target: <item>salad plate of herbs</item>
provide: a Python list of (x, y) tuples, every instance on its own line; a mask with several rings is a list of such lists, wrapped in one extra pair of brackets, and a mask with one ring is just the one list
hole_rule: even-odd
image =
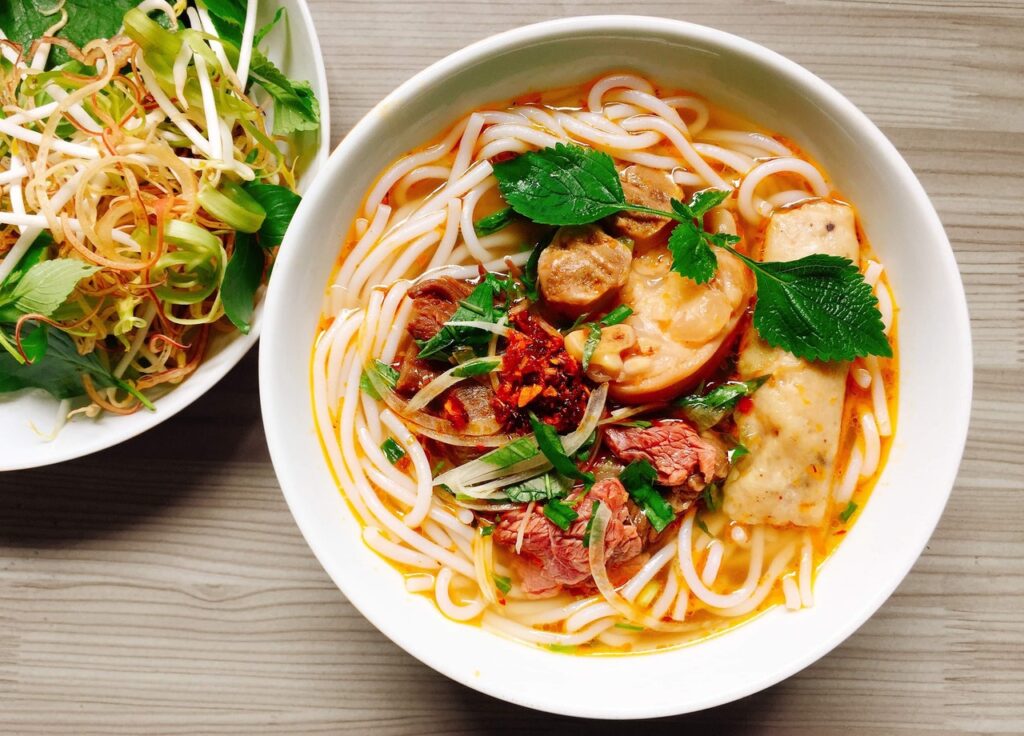
[(263, 293), (292, 216), (307, 185), (327, 158), (329, 129), (325, 71), (312, 21), (303, 0), (14, 0), (0, 7), (0, 422), (5, 440), (0, 447), (0, 471), (49, 464), (107, 448), (149, 429), (199, 398), (240, 360), (258, 338)]

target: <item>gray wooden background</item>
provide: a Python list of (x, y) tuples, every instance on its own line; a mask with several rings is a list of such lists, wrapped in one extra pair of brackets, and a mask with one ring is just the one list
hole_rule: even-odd
[[(441, 56), (488, 34), (545, 18), (588, 13), (628, 12), (684, 18), (747, 36), (803, 63), (853, 99), (886, 131), (925, 183), (949, 232), (966, 284), (973, 319), (976, 381), (972, 426), (964, 462), (950, 505), (927, 551), (898, 591), (876, 616), (836, 651), (795, 677), (761, 694), (700, 714), (642, 725), (644, 733), (942, 734), (947, 733), (1024, 733), (1024, 254), (1022, 244), (1024, 185), (1024, 4), (1019, 0), (856, 2), (769, 1), (579, 2), (564, 0), (398, 0), (391, 2), (313, 0), (331, 88), (334, 140), (398, 83)], [(0, 732), (12, 734), (255, 734), (272, 733), (475, 734), (632, 733), (616, 724), (585, 724), (509, 706), (446, 680), (394, 647), (350, 607), (315, 561), (287, 511), (269, 463), (260, 422), (255, 351), (200, 403), (148, 434), (104, 453), (55, 467), (0, 476)]]

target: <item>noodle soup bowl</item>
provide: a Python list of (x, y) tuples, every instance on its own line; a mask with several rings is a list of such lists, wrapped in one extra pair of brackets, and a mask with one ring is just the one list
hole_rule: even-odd
[[(637, 17), (587, 17), (547, 22), (497, 35), (451, 55), (406, 82), (374, 108), (343, 141), (304, 200), (289, 232), (268, 293), (260, 368), (264, 418), (270, 450), (289, 507), (316, 556), (345, 595), (381, 631), (416, 658), (457, 681), (504, 700), (552, 712), (599, 718), (629, 718), (663, 716), (708, 708), (761, 690), (804, 668), (836, 647), (880, 607), (913, 565), (936, 525), (954, 481), (965, 441), (971, 394), (971, 351), (966, 305), (957, 267), (939, 219), (919, 182), (891, 143), (850, 101), (809, 71), (763, 47), (716, 30), (671, 20)], [(871, 498), (845, 540), (819, 570), (812, 607), (796, 612), (775, 608), (716, 637), (671, 650), (627, 656), (573, 656), (522, 643), (444, 617), (430, 598), (406, 592), (401, 573), (363, 544), (360, 526), (336, 485), (317, 434), (311, 399), (310, 364), (325, 292), (348, 228), (376, 177), (397, 158), (437, 137), (460, 117), (488, 103), (542, 89), (578, 84), (610, 70), (633, 69), (670, 87), (689, 89), (799, 143), (829, 173), (835, 186), (857, 204), (865, 232), (886, 267), (899, 309), (900, 368), (897, 423), (890, 456)]]

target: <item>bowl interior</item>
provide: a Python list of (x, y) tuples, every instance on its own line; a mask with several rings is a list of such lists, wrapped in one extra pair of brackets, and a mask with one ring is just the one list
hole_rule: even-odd
[[(57, 418), (58, 401), (41, 391), (26, 391), (0, 396), (0, 427), (4, 428), (4, 442), (0, 444), (0, 471), (52, 464), (107, 448), (140, 434), (172, 416), (204, 394), (232, 368), (255, 343), (261, 330), (263, 308), (262, 303), (257, 306), (250, 334), (220, 333), (212, 337), (205, 360), (190, 378), (158, 399), (156, 412), (141, 411), (129, 416), (102, 415), (94, 420), (77, 420), (68, 424), (52, 441), (45, 441), (30, 428), (34, 425), (43, 433), (49, 432)], [(327, 159), (330, 138), (329, 105), (324, 67), (315, 30), (304, 0), (277, 0), (259, 5), (258, 22), (260, 26), (270, 21), (278, 7), (285, 7), (287, 15), (261, 45), (288, 78), (308, 80), (321, 106), (321, 126), (318, 131), (303, 133), (295, 140), (295, 151), (299, 158), (297, 177), (300, 191), (305, 191)]]
[[(809, 72), (764, 48), (723, 33), (679, 22), (631, 17), (597, 17), (555, 21), (502, 34), (457, 53), (417, 76), (383, 101), (345, 139), (299, 210), (270, 290), (261, 366), (261, 393), (270, 450), (289, 505), (315, 554), (344, 593), (376, 626), (414, 656), (459, 681), (497, 697), (552, 712), (610, 718), (659, 716), (706, 708), (763, 689), (807, 665), (842, 641), (885, 600), (915, 561), (942, 511), (961, 456), (970, 400), (970, 347), (963, 290), (946, 236), (919, 183), (890, 143), (851, 103)], [(867, 510), (816, 580), (816, 607), (795, 614), (776, 609), (719, 637), (680, 649), (647, 655), (586, 658), (560, 655), (507, 640), (443, 617), (429, 599), (405, 593), (400, 575), (361, 543), (359, 528), (334, 485), (316, 437), (310, 406), (310, 354), (324, 289), (348, 225), (372, 180), (399, 155), (424, 144), (473, 108), (534, 90), (582, 82), (604, 72), (632, 68), (671, 86), (690, 89), (796, 141), (822, 164), (838, 188), (858, 206), (867, 234), (889, 271), (899, 309), (902, 363), (897, 434), (889, 461)]]

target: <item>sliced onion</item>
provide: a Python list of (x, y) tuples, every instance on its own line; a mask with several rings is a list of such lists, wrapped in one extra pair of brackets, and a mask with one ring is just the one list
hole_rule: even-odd
[(463, 380), (472, 376), (458, 376), (458, 371), (481, 365), (491, 365), (487, 373), (494, 371), (501, 366), (501, 359), (496, 356), (490, 357), (475, 358), (459, 364), (446, 371), (430, 381), (417, 392), (407, 403), (406, 410), (410, 412), (418, 412), (427, 406), (431, 401), (439, 396), (448, 388)]
[(484, 447), (495, 448), (507, 444), (515, 439), (513, 435), (503, 434), (484, 436), (464, 436), (454, 429), (454, 433), (437, 431), (415, 423), (410, 420), (406, 420), (411, 426), (414, 433), (449, 445), (465, 447)]
[[(536, 447), (535, 442), (531, 437), (530, 442), (534, 443), (534, 454), (527, 458), (505, 467), (498, 467), (482, 458), (478, 458), (446, 472), (436, 478), (435, 483), (446, 485), (458, 494), (477, 497), (477, 491), (475, 487), (487, 483), (486, 492), (492, 492), (496, 488), (533, 477), (551, 468), (551, 464)], [(573, 432), (560, 438), (565, 452), (569, 456), (577, 451), (596, 428), (604, 408), (608, 390), (607, 384), (603, 384), (592, 392), (581, 423)], [(493, 485), (492, 481), (505, 481), (498, 486)]]
[(423, 412), (413, 412), (408, 409), (408, 402), (400, 398), (385, 382), (373, 367), (368, 366), (364, 372), (375, 389), (387, 406), (408, 422), (418, 426), (411, 428), (414, 432), (418, 431), (417, 427), (425, 427), (432, 430), (449, 435), (458, 435), (480, 437), (497, 434), (500, 430), (500, 426), (494, 418), (484, 421), (471, 421), (465, 428), (457, 429), (450, 421), (431, 416)]
[(474, 328), (493, 333), (501, 336), (505, 336), (509, 333), (509, 328), (502, 324), (497, 324), (484, 321), (470, 320), (451, 321), (445, 322), (445, 326)]
[(621, 408), (614, 411), (607, 417), (603, 419), (599, 422), (599, 426), (604, 426), (619, 423), (631, 417), (651, 411), (655, 409), (664, 407), (664, 404), (651, 403), (632, 407)]
[(611, 512), (604, 502), (600, 502), (592, 518), (590, 542), (588, 550), (592, 577), (600, 593), (611, 606), (629, 621), (655, 631), (676, 633), (696, 630), (700, 626), (692, 623), (673, 623), (661, 621), (622, 596), (614, 587), (607, 574), (605, 541), (608, 524), (611, 518)]

